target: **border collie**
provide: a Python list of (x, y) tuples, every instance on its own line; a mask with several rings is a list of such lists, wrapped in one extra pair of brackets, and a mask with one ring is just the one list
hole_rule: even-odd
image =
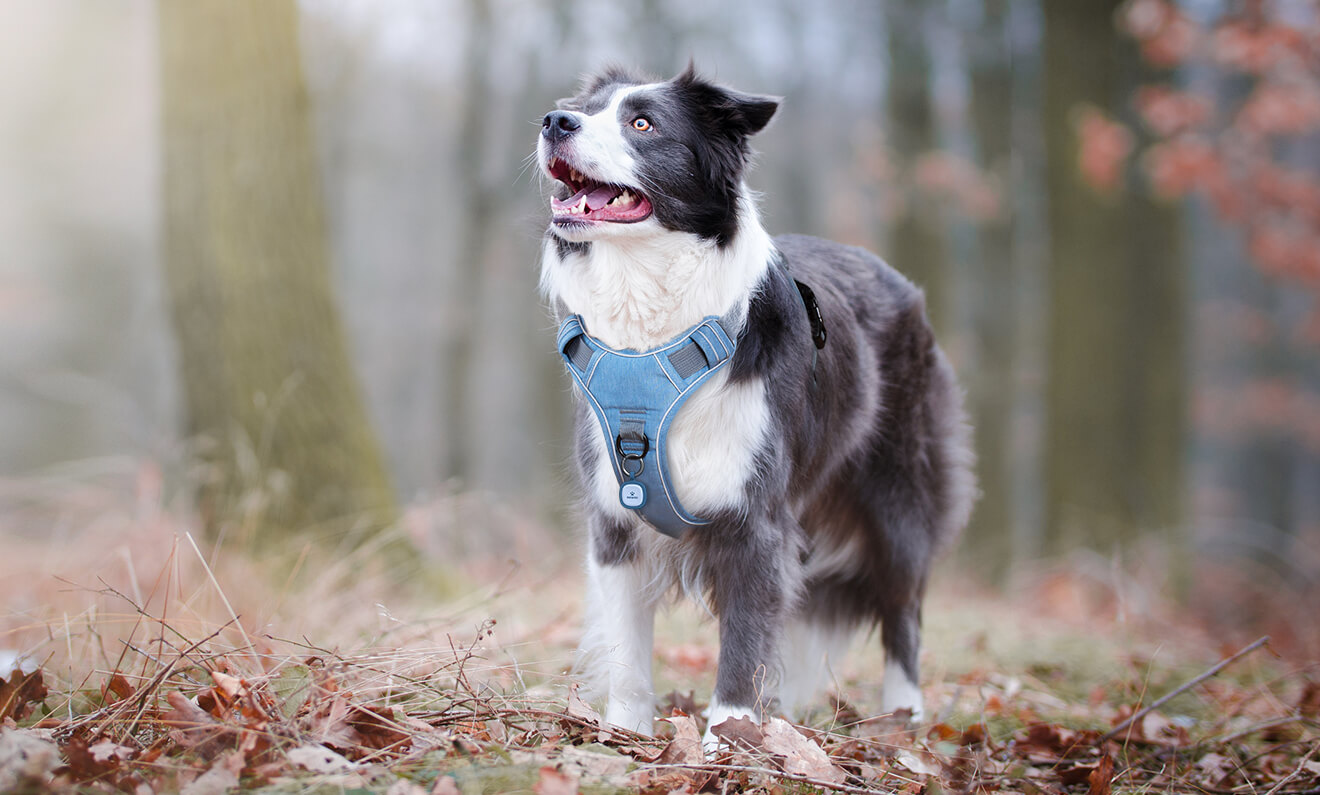
[[(578, 370), (575, 455), (588, 524), (586, 626), (581, 657), (610, 724), (649, 735), (656, 706), (652, 683), (653, 619), (658, 604), (681, 592), (702, 600), (718, 618), (721, 648), (705, 743), (716, 743), (713, 728), (732, 716), (761, 720), (767, 711), (795, 712), (817, 694), (829, 655), (842, 653), (854, 628), (879, 625), (886, 661), (880, 709), (922, 714), (918, 667), (921, 605), (932, 560), (967, 524), (975, 493), (969, 433), (953, 372), (933, 338), (921, 291), (879, 258), (860, 249), (806, 236), (769, 237), (744, 179), (751, 136), (765, 127), (778, 107), (778, 99), (741, 93), (702, 79), (691, 66), (674, 79), (656, 83), (615, 67), (592, 78), (543, 119), (535, 157), (554, 186), (542, 260), (542, 288), (560, 320), (572, 318), (592, 343)], [(737, 349), (688, 394), (662, 439), (637, 436), (642, 451), (667, 463), (663, 495), (649, 494), (700, 520), (684, 531), (662, 533), (619, 487), (644, 463), (641, 451), (629, 456), (588, 388), (596, 356), (646, 357), (693, 333), (694, 326), (716, 319)], [(571, 370), (579, 352), (560, 349)]]

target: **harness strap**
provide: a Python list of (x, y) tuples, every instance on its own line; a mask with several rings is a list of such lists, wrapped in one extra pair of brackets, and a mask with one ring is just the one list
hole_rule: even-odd
[(689, 527), (710, 523), (688, 512), (678, 500), (668, 468), (667, 453), (668, 432), (681, 406), (706, 381), (732, 358), (737, 345), (724, 328), (728, 320), (710, 316), (662, 346), (646, 351), (612, 349), (587, 333), (580, 315), (570, 315), (560, 326), (557, 342), (559, 352), (601, 427), (620, 489), (620, 502), (665, 534), (678, 538)]

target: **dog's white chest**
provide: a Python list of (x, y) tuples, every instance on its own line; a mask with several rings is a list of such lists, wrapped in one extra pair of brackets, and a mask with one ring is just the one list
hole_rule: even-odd
[[(668, 470), (678, 499), (687, 511), (700, 517), (727, 510), (737, 510), (745, 504), (745, 486), (755, 473), (756, 457), (765, 437), (770, 416), (763, 383), (758, 377), (734, 384), (729, 382), (727, 372), (721, 372), (697, 390), (681, 408), (668, 434), (667, 443)], [(620, 504), (619, 489), (603, 434), (595, 433), (598, 452), (592, 492), (601, 508), (622, 518), (630, 513)]]

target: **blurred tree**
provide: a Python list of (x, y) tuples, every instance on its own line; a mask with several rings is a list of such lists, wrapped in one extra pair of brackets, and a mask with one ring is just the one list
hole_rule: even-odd
[[(1059, 552), (1081, 544), (1104, 548), (1120, 546), (1142, 532), (1178, 528), (1182, 519), (1186, 389), (1185, 354), (1186, 286), (1177, 209), (1140, 195), (1117, 196), (1123, 156), (1132, 143), (1120, 130), (1086, 130), (1103, 123), (1089, 107), (1106, 111), (1118, 107), (1145, 75), (1132, 45), (1119, 39), (1113, 22), (1118, 0), (1086, 2), (1044, 2), (1044, 114), (1049, 225), (1050, 229), (1047, 415), (1044, 442), (1046, 551)], [(1079, 126), (1081, 137), (1104, 141), (1103, 156), (1079, 162)], [(1084, 181), (1084, 173), (1094, 173), (1111, 183), (1105, 193), (1092, 190)]]
[[(1014, 557), (1013, 510), (1014, 461), (1012, 439), (1014, 407), (1017, 403), (1016, 378), (1018, 311), (1012, 224), (1009, 214), (1001, 211), (978, 224), (979, 266), (971, 276), (975, 282), (971, 342), (976, 348), (976, 370), (963, 376), (968, 386), (978, 460), (978, 478), (982, 492), (963, 546), (969, 560), (978, 561), (978, 568), (990, 581), (1003, 581)], [(972, 46), (967, 49), (971, 83), (971, 114), (981, 167), (1007, 178), (1012, 155), (1013, 63), (1008, 34), (1008, 0), (986, 0), (980, 29), (968, 32)]]
[[(916, 0), (894, 0), (886, 4), (890, 74), (888, 94), (889, 143), (899, 161), (913, 163), (918, 156), (938, 148), (937, 130), (930, 84), (931, 61), (926, 36), (935, 5)], [(942, 211), (935, 204), (918, 206), (915, 194), (909, 192), (906, 206), (892, 229), (886, 259), (925, 291), (927, 312), (939, 331), (946, 331), (952, 326), (946, 305), (947, 256)]]
[(208, 468), (198, 499), (208, 529), (215, 534), (283, 534), (311, 529), (373, 531), (396, 519), (394, 496), (355, 381), (332, 292), (318, 166), (300, 57), (296, 0), (162, 0), (158, 4), (164, 127), (164, 261), (182, 371), (188, 431), (199, 439)]

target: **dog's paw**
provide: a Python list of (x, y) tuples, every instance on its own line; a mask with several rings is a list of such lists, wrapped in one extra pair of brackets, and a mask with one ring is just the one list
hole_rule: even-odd
[(895, 714), (903, 713), (910, 716), (909, 721), (915, 723), (923, 718), (923, 697), (919, 685), (910, 678), (901, 666), (889, 663), (886, 668), (881, 697), (881, 711), (886, 714)]
[(653, 711), (650, 704), (624, 704), (611, 701), (608, 705), (604, 721), (606, 724), (647, 736), (653, 736)]

